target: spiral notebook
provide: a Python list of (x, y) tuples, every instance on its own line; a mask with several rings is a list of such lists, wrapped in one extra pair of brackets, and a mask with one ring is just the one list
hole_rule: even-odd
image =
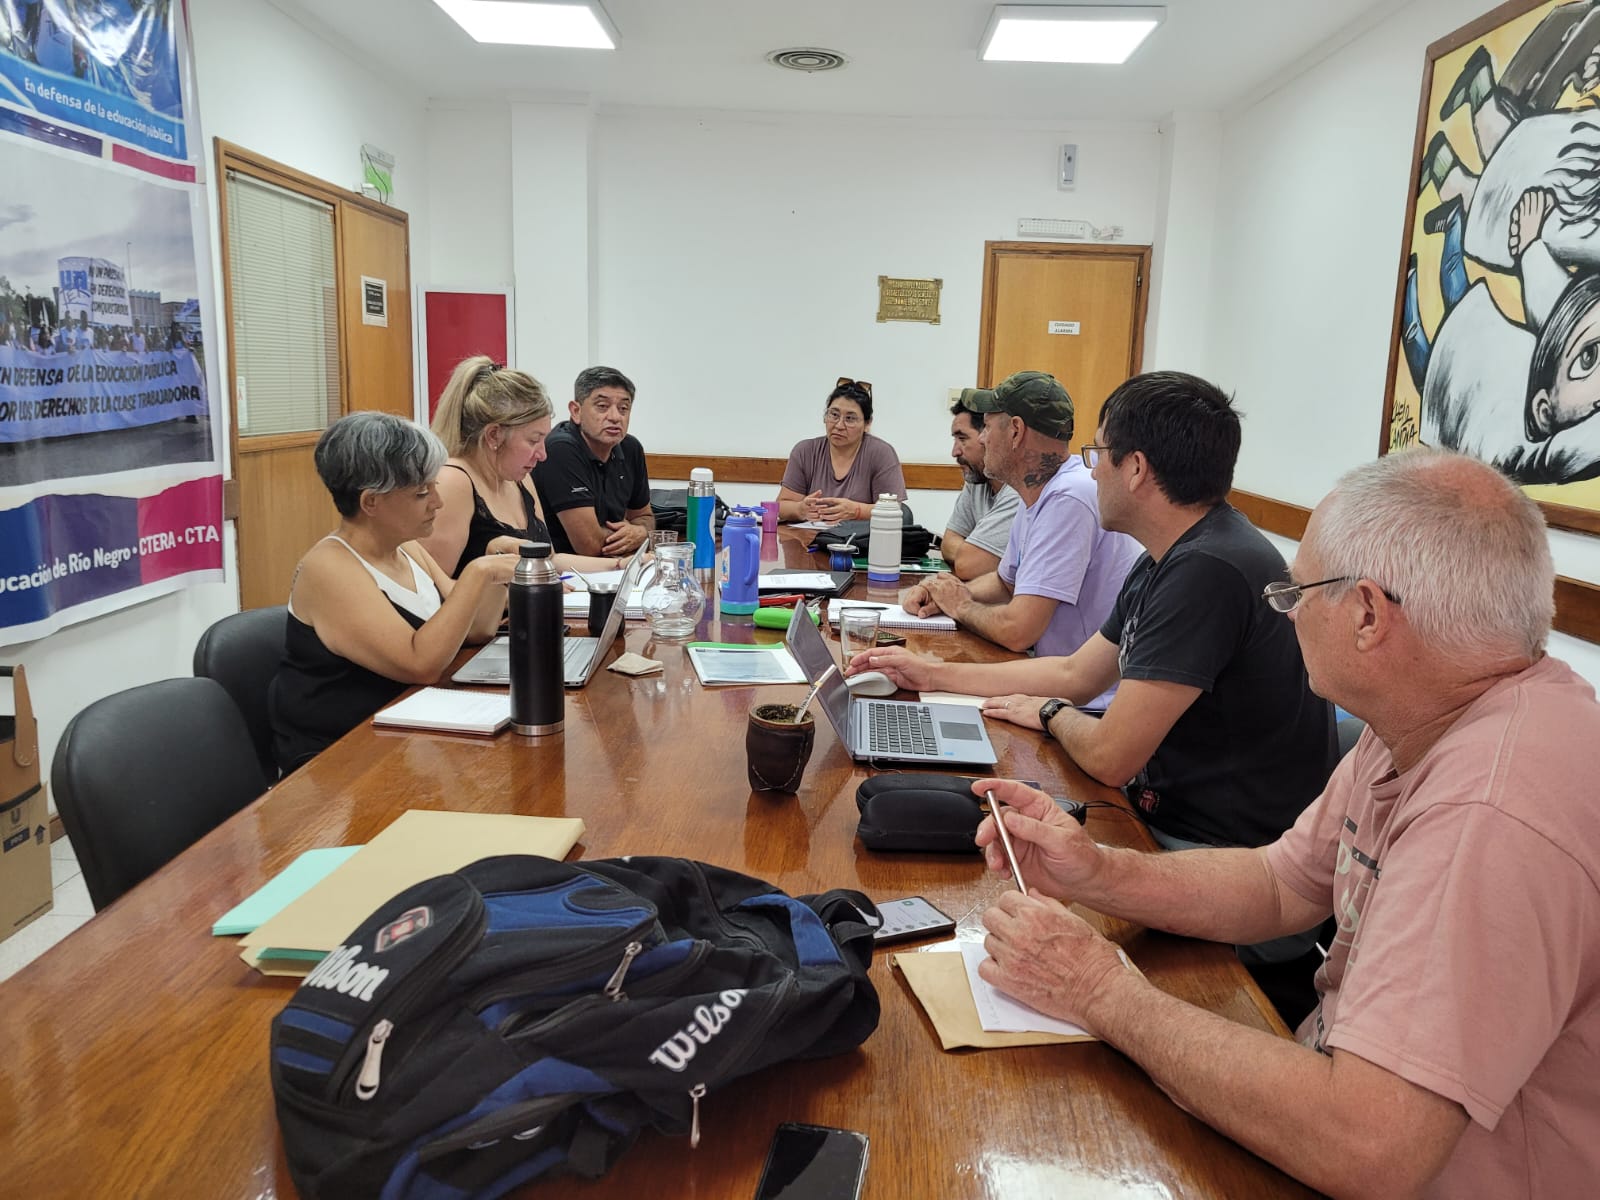
[(910, 629), (933, 632), (942, 631), (953, 632), (958, 628), (954, 618), (943, 614), (926, 617), (913, 616), (899, 604), (892, 605), (847, 599), (833, 599), (828, 604), (830, 625), (838, 626), (840, 618), (839, 614), (847, 608), (881, 609), (880, 628), (889, 629)]

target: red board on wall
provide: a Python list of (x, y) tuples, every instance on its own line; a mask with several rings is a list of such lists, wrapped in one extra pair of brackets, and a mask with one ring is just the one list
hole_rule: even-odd
[(424, 291), (426, 376), (428, 389), (428, 418), (432, 419), (443, 389), (456, 365), (464, 358), (483, 354), (502, 364), (508, 362), (508, 297), (504, 292), (476, 293), (445, 291)]

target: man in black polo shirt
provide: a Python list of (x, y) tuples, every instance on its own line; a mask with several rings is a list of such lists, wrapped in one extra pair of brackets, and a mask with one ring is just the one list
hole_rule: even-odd
[(556, 551), (611, 558), (631, 554), (654, 530), (647, 466), (641, 443), (627, 433), (636, 389), (629, 379), (614, 368), (590, 367), (578, 375), (569, 409), (571, 419), (557, 426), (546, 440), (547, 458), (533, 470), (533, 480)]

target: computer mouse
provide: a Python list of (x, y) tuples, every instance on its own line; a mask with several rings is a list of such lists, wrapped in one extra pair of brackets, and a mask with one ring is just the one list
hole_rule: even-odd
[(897, 686), (885, 673), (874, 671), (867, 671), (847, 677), (846, 683), (852, 694), (874, 697), (886, 697), (898, 690)]

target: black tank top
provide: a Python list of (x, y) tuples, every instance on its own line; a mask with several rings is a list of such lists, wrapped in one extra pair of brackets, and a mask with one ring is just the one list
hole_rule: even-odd
[(547, 526), (538, 516), (534, 498), (525, 485), (518, 483), (517, 489), (521, 497), (527, 525), (520, 529), (503, 522), (492, 513), (478, 491), (470, 473), (457, 464), (446, 463), (466, 475), (473, 494), (474, 508), (464, 549), (452, 573), (452, 578), (457, 578), (467, 563), (487, 553), (487, 546), (496, 537), (509, 536), (525, 540), (548, 542), (550, 538)]
[[(285, 656), (269, 690), (269, 709), (273, 726), (275, 759), (286, 775), (397, 698), (411, 685), (382, 676), (327, 649), (312, 626), (288, 615)], [(424, 620), (389, 601), (414, 630), (421, 627)]]

